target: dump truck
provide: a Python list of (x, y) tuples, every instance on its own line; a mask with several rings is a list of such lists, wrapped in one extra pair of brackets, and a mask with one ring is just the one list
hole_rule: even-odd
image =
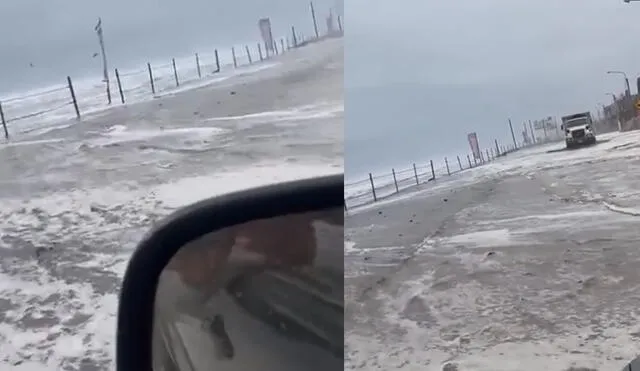
[(564, 133), (566, 145), (569, 149), (584, 145), (596, 144), (596, 134), (593, 126), (593, 122), (590, 111), (569, 115), (562, 117), (562, 124), (561, 128)]

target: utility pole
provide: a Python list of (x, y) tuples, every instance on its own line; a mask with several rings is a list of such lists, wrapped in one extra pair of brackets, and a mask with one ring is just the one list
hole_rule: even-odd
[(94, 29), (98, 36), (99, 43), (100, 45), (103, 64), (103, 80), (106, 84), (106, 91), (108, 100), (108, 104), (112, 103), (111, 97), (109, 77), (107, 61), (105, 50), (104, 42), (102, 24), (100, 17), (97, 24)]
[(509, 124), (512, 137), (514, 144), (514, 148), (517, 149), (518, 149), (517, 143), (513, 129), (511, 120), (509, 117)]

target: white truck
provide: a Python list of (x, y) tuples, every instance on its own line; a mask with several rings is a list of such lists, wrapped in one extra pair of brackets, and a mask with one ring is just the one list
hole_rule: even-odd
[(596, 134), (593, 125), (593, 121), (590, 112), (583, 112), (562, 117), (562, 124), (561, 128), (565, 136), (566, 147), (570, 149), (582, 145), (596, 144)]

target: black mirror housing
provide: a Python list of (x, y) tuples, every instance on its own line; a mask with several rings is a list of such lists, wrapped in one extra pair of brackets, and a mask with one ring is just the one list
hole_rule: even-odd
[(116, 366), (118, 371), (152, 371), (152, 342), (154, 303), (160, 275), (171, 259), (182, 246), (208, 233), (255, 220), (272, 218), (283, 215), (325, 210), (331, 208), (344, 208), (344, 175), (334, 175), (320, 178), (296, 181), (233, 193), (205, 200), (184, 208), (170, 215), (144, 237), (131, 257), (124, 276), (118, 310), (116, 343)]

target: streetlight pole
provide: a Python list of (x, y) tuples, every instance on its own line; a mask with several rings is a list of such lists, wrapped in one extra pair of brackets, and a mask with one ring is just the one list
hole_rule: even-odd
[(616, 98), (615, 94), (611, 93), (606, 93), (606, 95), (610, 95), (612, 97), (614, 108), (615, 106), (616, 114), (616, 119), (618, 123), (618, 130), (621, 131), (622, 131), (622, 129), (620, 117), (620, 110), (618, 102)]
[(629, 97), (631, 96), (630, 86), (629, 82), (628, 77), (625, 72), (621, 71), (607, 71), (607, 74), (619, 74), (623, 76), (625, 80), (626, 92), (626, 96)]

